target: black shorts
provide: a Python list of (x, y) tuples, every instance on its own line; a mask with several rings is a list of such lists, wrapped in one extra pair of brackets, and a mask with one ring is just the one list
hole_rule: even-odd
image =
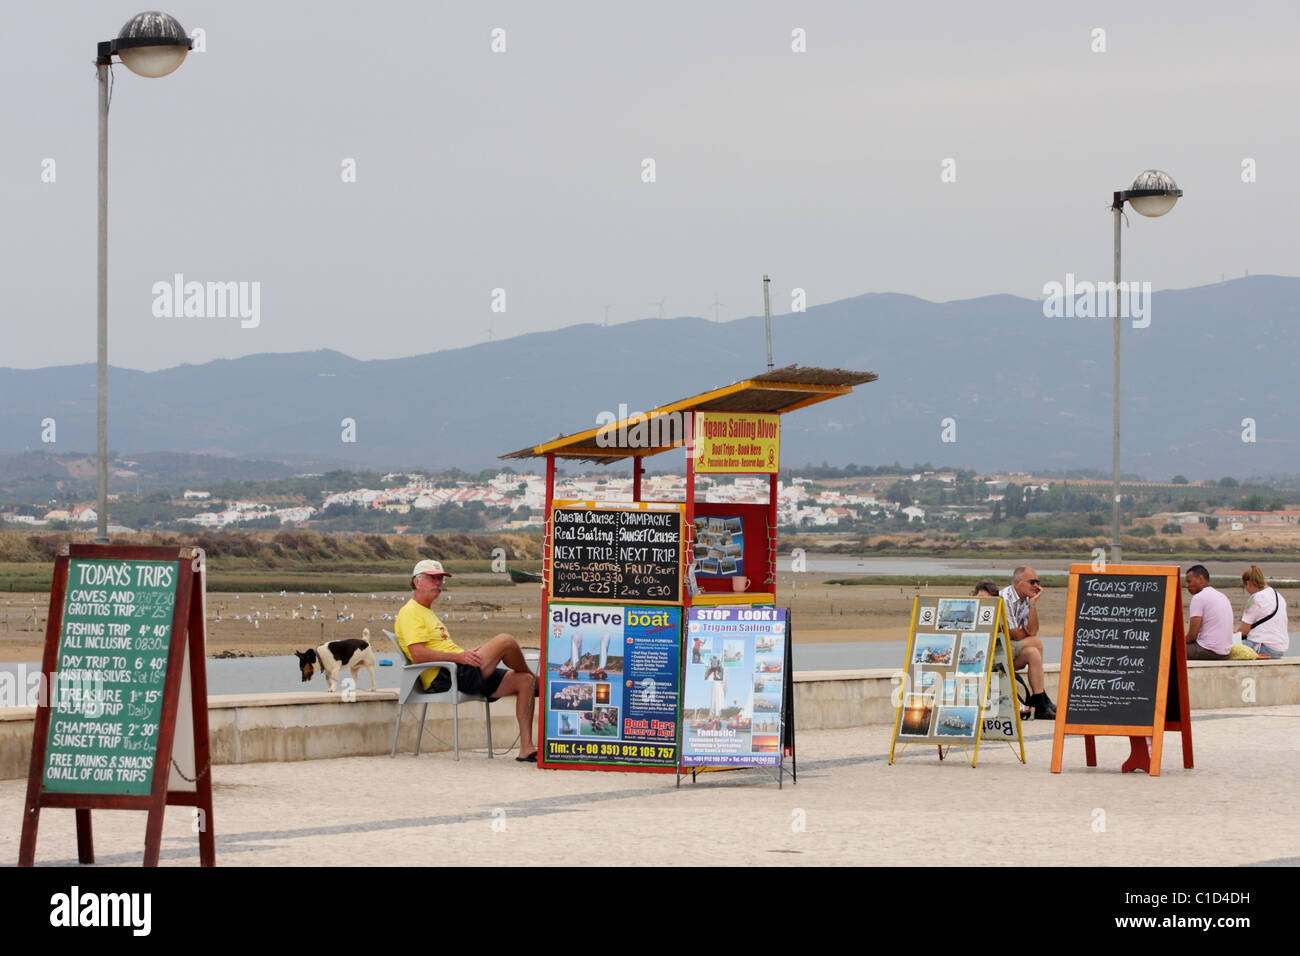
[[(510, 672), (505, 668), (498, 668), (485, 680), (479, 668), (469, 665), (454, 664), (457, 669), (457, 685), (461, 693), (482, 695), (492, 701), (499, 699), (495, 694), (503, 679)], [(451, 690), (451, 676), (448, 670), (448, 665), (444, 664), (440, 669), (438, 675), (429, 687), (429, 693), (439, 693)]]

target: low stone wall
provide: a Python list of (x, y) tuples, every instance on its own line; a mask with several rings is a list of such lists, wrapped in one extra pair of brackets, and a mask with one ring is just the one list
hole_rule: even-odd
[[(208, 700), (213, 761), (218, 764), (300, 760), (389, 753), (392, 743), (397, 691), (357, 692), (355, 702), (325, 692), (215, 696)], [(796, 726), (801, 731), (893, 723), (893, 668), (854, 671), (799, 672), (794, 675)], [(1275, 661), (1189, 662), (1189, 688), (1193, 716), (1197, 710), (1300, 703), (1300, 659)], [(0, 708), (0, 779), (23, 778), (28, 774), (35, 708)], [(451, 749), (453, 722), (450, 704), (429, 705), (422, 753)], [(460, 707), (461, 750), (486, 748), (486, 725), (483, 704), (467, 703)], [(492, 708), (493, 743), (499, 751), (517, 737), (512, 701), (502, 701)], [(409, 754), (414, 748), (419, 706), (406, 707), (397, 752)], [(1049, 693), (1057, 684), (1059, 667), (1047, 666)]]
[[(877, 724), (892, 724), (895, 718), (893, 668), (853, 671), (795, 672), (796, 729), (826, 729)], [(1189, 697), (1193, 715), (1198, 710), (1300, 703), (1300, 659), (1284, 659), (1275, 661), (1188, 662)], [(1059, 664), (1045, 665), (1045, 683), (1050, 695), (1055, 699), (1059, 680)]]

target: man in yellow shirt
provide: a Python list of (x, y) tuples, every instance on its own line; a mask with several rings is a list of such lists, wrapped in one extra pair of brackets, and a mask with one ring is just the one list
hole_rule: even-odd
[[(452, 641), (445, 626), (431, 610), (431, 605), (441, 593), (444, 579), (450, 576), (436, 560), (422, 560), (414, 567), (412, 580), (413, 596), (396, 616), (395, 631), (404, 653), (411, 662), (446, 662), (455, 666), (458, 689), (462, 692), (480, 694), (494, 701), (502, 697), (516, 696), (516, 715), (521, 736), (519, 762), (536, 762), (536, 744), (533, 731), (533, 711), (537, 680), (526, 664), (519, 644), (508, 634), (499, 634), (476, 648), (465, 651)], [(433, 667), (422, 673), (420, 679), (425, 690), (442, 691), (451, 688), (451, 676), (446, 667)]]

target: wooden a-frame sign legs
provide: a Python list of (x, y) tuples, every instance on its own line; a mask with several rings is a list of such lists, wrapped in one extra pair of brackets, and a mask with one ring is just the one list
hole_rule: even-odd
[[(167, 805), (195, 807), (201, 866), (215, 865), (215, 846), (205, 664), (206, 656), (201, 549), (135, 546), (67, 545), (56, 558), (42, 668), (48, 692), (38, 701), (18, 864), (33, 866), (40, 813), (43, 808), (66, 808), (75, 810), (78, 861), (85, 864), (94, 862), (91, 809), (147, 810), (143, 865), (156, 866), (159, 860), (164, 810)], [(46, 785), (46, 761), (51, 748), (50, 733), (55, 687), (61, 662), (58, 655), (64, 635), (64, 598), (68, 591), (70, 560), (105, 565), (150, 562), (175, 571), (172, 612), (150, 784), (148, 793), (54, 792)]]

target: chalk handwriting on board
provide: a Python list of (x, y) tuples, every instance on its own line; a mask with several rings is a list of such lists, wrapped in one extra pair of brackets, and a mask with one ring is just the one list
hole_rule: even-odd
[(49, 792), (147, 794), (150, 790), (171, 635), (171, 621), (176, 598), (176, 569), (175, 562), (91, 560), (73, 558), (69, 562), (57, 657), (60, 678), (94, 678), (93, 708), (75, 695), (52, 702), (42, 787)]
[(680, 512), (658, 512), (557, 508), (554, 513), (551, 564), (552, 593), (556, 597), (603, 600), (672, 602), (680, 594), (682, 520)]
[(1102, 725), (1147, 725), (1154, 720), (1162, 636), (1166, 578), (1150, 575), (1119, 575), (1081, 574), (1077, 591), (1067, 699), (1067, 720), (1071, 723)]

